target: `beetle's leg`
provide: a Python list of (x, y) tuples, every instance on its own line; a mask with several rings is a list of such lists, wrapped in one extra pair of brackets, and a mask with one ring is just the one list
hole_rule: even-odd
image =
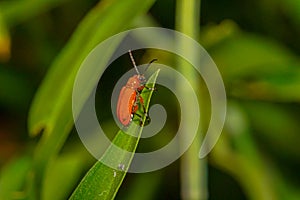
[(138, 104), (136, 102), (132, 107), (132, 112), (130, 113), (136, 113), (136, 112), (138, 109)]
[(143, 125), (142, 120), (143, 122), (142, 117), (142, 116), (137, 113), (136, 113), (139, 107), (139, 98), (137, 98), (138, 95), (139, 97), (139, 92), (137, 91), (136, 95), (137, 95), (136, 97), (133, 106), (132, 104), (131, 116), (131, 120), (132, 122), (135, 115), (139, 117), (140, 125), (141, 126)]
[(139, 95), (138, 97), (139, 101), (139, 102), (142, 106), (144, 114), (147, 114), (146, 111), (144, 104), (143, 98)]
[(154, 87), (151, 88), (147, 86), (145, 86), (143, 87), (150, 91), (155, 91), (158, 90)]
[(145, 124), (147, 124), (148, 125), (151, 121), (151, 119), (147, 113), (146, 112), (147, 116), (146, 114), (146, 120)]
[(149, 124), (151, 121), (150, 117), (147, 115), (146, 116), (146, 121), (147, 122), (143, 123), (143, 118), (140, 114), (136, 113), (131, 114), (134, 116), (135, 115), (139, 117), (140, 125), (140, 126), (144, 126), (145, 124)]
[(143, 85), (137, 89), (136, 92), (140, 94), (141, 94), (144, 88), (145, 88), (149, 91), (147, 92), (152, 91), (158, 90), (154, 87), (152, 87), (152, 88), (145, 85)]
[(142, 105), (143, 112), (146, 117), (146, 124), (149, 124), (151, 120), (150, 121), (150, 117), (149, 117), (147, 112), (146, 111), (144, 104), (143, 98), (140, 96), (138, 92), (137, 93), (136, 99), (132, 107), (132, 112), (131, 110), (132, 117), (131, 117), (133, 120), (134, 115), (138, 116), (140, 121), (140, 126), (143, 126), (144, 125), (143, 120), (143, 116), (139, 115), (141, 114), (136, 113), (138, 109), (140, 103), (141, 107)]
[(132, 115), (134, 116), (135, 115), (139, 117), (140, 125), (141, 126), (145, 125), (143, 123), (143, 119), (141, 115), (137, 113), (133, 113)]
[[(141, 91), (146, 92), (154, 91), (158, 90), (154, 87), (152, 87), (152, 88), (147, 86), (143, 86), (142, 89), (143, 90), (138, 90), (136, 91), (140, 94), (143, 92)], [(148, 90), (147, 91), (143, 91), (144, 88)]]
[(149, 124), (151, 120), (148, 114), (148, 112), (146, 112), (146, 107), (145, 109), (143, 98), (139, 95), (138, 97), (139, 101), (142, 106), (144, 115), (146, 115), (146, 120), (148, 125)]

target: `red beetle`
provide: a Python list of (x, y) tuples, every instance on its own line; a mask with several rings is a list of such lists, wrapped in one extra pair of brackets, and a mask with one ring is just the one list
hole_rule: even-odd
[[(141, 115), (136, 114), (137, 109), (138, 111), (138, 106), (139, 102), (143, 107), (145, 115), (146, 114), (144, 106), (143, 99), (140, 95), (140, 94), (145, 87), (146, 79), (144, 75), (139, 72), (136, 65), (133, 57), (130, 50), (129, 49), (129, 54), (133, 65), (135, 69), (137, 74), (129, 78), (125, 86), (122, 87), (118, 100), (117, 109), (117, 116), (119, 120), (124, 126), (128, 126), (132, 120), (134, 114), (138, 115), (141, 119)], [(146, 71), (149, 66), (152, 62), (156, 61), (158, 59), (153, 59), (148, 65), (145, 70)], [(149, 88), (147, 89), (151, 89), (153, 88)]]

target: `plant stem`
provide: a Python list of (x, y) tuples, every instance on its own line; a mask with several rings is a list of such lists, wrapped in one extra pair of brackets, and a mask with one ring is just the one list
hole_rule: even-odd
[[(206, 163), (205, 159), (200, 160), (198, 157), (202, 136), (199, 131), (189, 150), (185, 153), (181, 159), (181, 165), (180, 169), (181, 179), (181, 195), (182, 199), (207, 199)], [(177, 0), (176, 11), (176, 29), (181, 32), (191, 37), (196, 40), (199, 40), (200, 30), (199, 24), (200, 16), (200, 0)], [(192, 86), (196, 91), (198, 95), (201, 87), (196, 77), (195, 71), (188, 63), (181, 59), (177, 61), (178, 66), (178, 70), (187, 78)], [(178, 41), (178, 47), (193, 54), (197, 57), (197, 52), (193, 52), (183, 41)], [(183, 110), (188, 113), (194, 112), (194, 108), (187, 105), (181, 105), (182, 109)], [(182, 84), (178, 83), (178, 90), (184, 95), (186, 95), (185, 88), (180, 87)], [(195, 130), (190, 130), (189, 126), (183, 124), (185, 133), (188, 133)], [(195, 119), (187, 119), (192, 121)], [(203, 123), (201, 121), (201, 129)], [(198, 98), (201, 96), (199, 94)]]

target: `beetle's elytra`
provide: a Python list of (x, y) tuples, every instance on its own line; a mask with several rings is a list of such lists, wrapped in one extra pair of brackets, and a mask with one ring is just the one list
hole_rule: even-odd
[[(139, 72), (135, 63), (134, 59), (130, 50), (129, 51), (129, 55), (133, 65), (137, 74), (129, 78), (125, 86), (123, 86), (120, 92), (118, 100), (117, 109), (117, 116), (122, 125), (127, 126), (129, 125), (134, 115), (138, 109), (139, 105), (139, 104), (143, 106), (145, 112), (144, 104), (143, 103), (143, 99), (140, 95), (140, 94), (145, 87), (146, 79), (144, 75)], [(156, 59), (153, 59), (148, 65), (145, 71), (152, 62), (156, 61)]]

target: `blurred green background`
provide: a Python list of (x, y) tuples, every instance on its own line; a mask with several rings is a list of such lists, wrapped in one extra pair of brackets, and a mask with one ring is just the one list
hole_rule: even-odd
[[(125, 1), (107, 0), (102, 1), (90, 0), (47, 0), (43, 1), (27, 0), (1, 0), (0, 5), (0, 186), (0, 199), (32, 199), (38, 194), (38, 199), (67, 199), (86, 172), (96, 161), (85, 149), (68, 119), (70, 112), (62, 105), (68, 105), (69, 94), (59, 90), (69, 83), (61, 81), (75, 71), (89, 51), (98, 43), (108, 37), (126, 29), (145, 26), (155, 26), (176, 29), (176, 21), (180, 15), (176, 6), (179, 1), (169, 0), (145, 1), (137, 6), (134, 0)], [(206, 183), (195, 187), (208, 194), (200, 194), (199, 199), (300, 199), (300, 123), (300, 0), (247, 0), (241, 1), (201, 0), (200, 17), (192, 21), (185, 21), (200, 29), (198, 40), (209, 53), (219, 68), (225, 84), (228, 100), (227, 120), (221, 137), (205, 163), (205, 177), (199, 178)], [(127, 174), (115, 199), (190, 199), (182, 195), (182, 175), (180, 159), (169, 166), (158, 171), (142, 174)], [(112, 137), (118, 130), (109, 111), (111, 92), (115, 83), (121, 75), (132, 67), (126, 54), (112, 64), (100, 81), (99, 88), (104, 88), (103, 93), (97, 95), (97, 108), (100, 113), (99, 120)], [(148, 151), (162, 146), (169, 142), (178, 127), (178, 117), (168, 118), (167, 123), (159, 135), (151, 140), (142, 140), (137, 151)], [(165, 105), (169, 116), (178, 116), (176, 100), (168, 90), (158, 86), (158, 91), (154, 93), (153, 102)], [(157, 57), (161, 63), (169, 64), (173, 62), (173, 56), (165, 52), (151, 50), (134, 52), (138, 64), (147, 63), (150, 58)], [(33, 181), (39, 174), (43, 184), (40, 185)], [(65, 124), (64, 133), (59, 132)], [(187, 9), (183, 14), (191, 12)], [(38, 113), (44, 108), (44, 113)]]

